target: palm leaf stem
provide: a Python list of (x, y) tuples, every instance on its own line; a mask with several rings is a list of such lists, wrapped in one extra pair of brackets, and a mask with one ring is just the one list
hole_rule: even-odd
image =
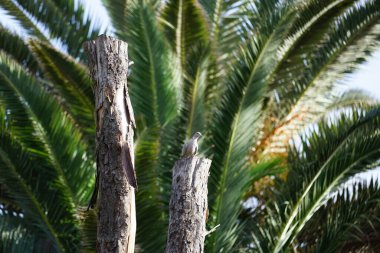
[[(144, 37), (144, 40), (146, 44), (147, 52), (150, 65), (149, 66), (150, 78), (150, 82), (152, 94), (152, 99), (151, 104), (153, 112), (157, 112), (157, 107), (158, 109), (157, 102), (157, 94), (156, 89), (155, 70), (154, 65), (151, 63), (155, 62), (153, 56), (151, 41), (150, 42), (148, 30), (145, 23), (145, 20), (143, 20), (144, 15), (143, 10), (142, 8), (139, 9), (140, 13), (140, 21), (142, 25)], [(154, 120), (155, 122), (159, 122), (157, 113), (154, 113)]]

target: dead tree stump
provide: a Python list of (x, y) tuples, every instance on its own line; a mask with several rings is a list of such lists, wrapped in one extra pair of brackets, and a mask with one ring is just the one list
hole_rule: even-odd
[(192, 157), (184, 158), (176, 162), (173, 169), (172, 187), (171, 191), (170, 210), (170, 215), (166, 253), (200, 253), (204, 252), (204, 240), (206, 233), (206, 220), (208, 209), (207, 196), (208, 192), (207, 185), (211, 160), (193, 155)]
[(96, 40), (87, 42), (84, 46), (89, 60), (89, 66), (94, 83), (96, 128), (96, 150), (99, 187), (99, 206), (97, 240), (97, 252), (106, 253), (134, 253), (136, 224), (135, 195), (131, 175), (128, 175), (134, 164), (133, 138), (134, 116), (128, 93), (127, 83), (128, 63), (128, 44), (124, 42), (102, 34)]

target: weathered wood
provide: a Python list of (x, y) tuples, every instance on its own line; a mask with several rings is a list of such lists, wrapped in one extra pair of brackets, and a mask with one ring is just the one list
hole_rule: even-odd
[(136, 186), (134, 173), (133, 136), (134, 119), (132, 107), (129, 100), (127, 85), (128, 57), (127, 43), (102, 34), (96, 40), (87, 42), (84, 46), (89, 60), (89, 65), (94, 84), (96, 128), (96, 143), (97, 165), (99, 185), (99, 204), (97, 242), (97, 252), (106, 253), (114, 252), (121, 253), (134, 253), (136, 227), (135, 194), (133, 186)]
[(170, 215), (166, 253), (200, 253), (204, 252), (204, 240), (206, 233), (206, 218), (208, 210), (207, 195), (208, 192), (207, 185), (211, 160), (195, 156), (191, 156), (180, 160), (175, 163), (173, 170), (172, 187), (171, 191), (170, 210)]

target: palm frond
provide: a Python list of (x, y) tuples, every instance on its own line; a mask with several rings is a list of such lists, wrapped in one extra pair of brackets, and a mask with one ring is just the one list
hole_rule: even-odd
[(208, 28), (210, 35), (212, 47), (217, 57), (219, 63), (222, 64), (229, 61), (233, 53), (246, 38), (243, 34), (242, 21), (248, 13), (244, 10), (249, 1), (241, 1), (231, 0), (227, 1), (221, 0), (212, 0), (210, 1), (204, 0), (199, 1), (207, 13), (208, 19)]
[(22, 226), (22, 219), (15, 212), (14, 214), (4, 213), (8, 211), (0, 208), (0, 252), (25, 252), (29, 251), (35, 247), (35, 239), (32, 234), (28, 233), (27, 229)]
[(7, 11), (9, 15), (10, 15), (20, 22), (20, 23), (24, 29), (26, 29), (29, 34), (29, 35), (34, 36), (43, 41), (47, 41), (48, 39), (37, 26), (33, 20), (27, 15), (25, 13), (20, 5), (11, 0), (5, 0), (0, 2), (0, 6), (5, 10)]
[[(356, 183), (340, 191), (335, 198), (328, 201), (314, 216), (320, 217), (318, 226), (313, 221), (314, 228), (319, 228), (321, 232), (318, 234), (312, 234), (313, 229), (308, 224), (305, 230), (304, 234), (310, 238), (314, 235), (316, 243), (307, 240), (303, 240), (303, 235), (298, 240), (304, 241), (310, 251), (321, 253), (348, 252), (349, 242), (358, 238), (363, 238), (362, 245), (367, 243), (364, 238), (369, 237), (371, 233), (365, 233), (362, 229), (373, 220), (376, 224), (376, 215), (378, 211), (380, 200), (380, 194), (378, 182), (371, 180), (367, 187), (367, 182)], [(340, 250), (345, 246), (345, 251)]]
[[(0, 88), (1, 96), (0, 103), (1, 113), (6, 116), (2, 119), (2, 126), (6, 126), (8, 130), (15, 139), (19, 140), (24, 147), (29, 149), (33, 152), (46, 152), (44, 144), (41, 140), (38, 135), (38, 129), (36, 129), (33, 121), (24, 106), (17, 93), (15, 93), (11, 86), (12, 83), (8, 75), (10, 69), (3, 65), (6, 69), (6, 71), (0, 71)], [(5, 54), (1, 54), (2, 59), (6, 59), (11, 61)], [(19, 81), (17, 76), (15, 80)]]
[[(17, 131), (17, 136), (25, 136), (19, 140), (31, 143), (30, 149), (37, 153), (43, 150), (47, 152), (48, 158), (54, 166), (55, 171), (60, 174), (61, 179), (65, 181), (64, 187), (68, 187), (72, 194), (73, 199), (81, 203), (88, 199), (93, 181), (83, 184), (83, 180), (87, 180), (94, 170), (94, 163), (91, 158), (91, 154), (87, 153), (87, 145), (81, 141), (81, 134), (76, 130), (69, 117), (65, 115), (58, 103), (52, 96), (45, 91), (39, 83), (25, 72), (22, 67), (5, 55), (0, 53), (0, 91), (9, 94), (13, 93), (13, 96), (5, 97), (1, 99), (2, 105), (9, 113), (9, 117), (14, 119), (15, 126), (19, 128), (11, 130)], [(29, 137), (25, 135), (32, 132), (34, 134)], [(24, 131), (21, 126), (25, 126)], [(34, 139), (38, 138), (39, 142)]]
[(207, 90), (207, 82), (209, 55), (209, 50), (207, 46), (200, 45), (193, 47), (186, 60), (186, 63), (184, 69), (183, 90), (182, 101), (180, 111), (180, 115), (183, 126), (186, 126), (186, 138), (190, 138), (192, 134), (198, 131), (202, 132), (204, 128), (207, 116), (209, 116), (209, 108), (206, 107), (207, 99), (206, 88)]
[(340, 251), (343, 252), (350, 252), (361, 253), (372, 252), (374, 253), (380, 251), (379, 235), (380, 237), (379, 230), (380, 223), (379, 216), (379, 212), (378, 208), (371, 211), (369, 215), (371, 219), (369, 220), (362, 219), (362, 222), (354, 225), (352, 229), (354, 230), (351, 237), (347, 240), (343, 246)]
[(23, 66), (28, 70), (32, 72), (36, 72), (38, 68), (38, 63), (34, 58), (24, 40), (4, 27), (0, 25), (0, 49), (9, 55), (10, 55), (15, 59)]
[(79, 207), (76, 211), (76, 216), (79, 222), (80, 235), (81, 241), (81, 252), (88, 253), (92, 253), (94, 252), (96, 248), (97, 232), (97, 215), (95, 210), (87, 210), (87, 208)]
[[(330, 30), (317, 47), (309, 56), (300, 53), (297, 59), (298, 63), (291, 66), (285, 70), (287, 76), (280, 74), (277, 82), (283, 85), (275, 90), (275, 100), (272, 104), (271, 112), (269, 113), (274, 120), (277, 129), (272, 132), (272, 136), (264, 137), (271, 140), (263, 152), (263, 156), (269, 153), (284, 153), (288, 140), (298, 131), (322, 115), (338, 100), (340, 92), (337, 88), (336, 80), (340, 78), (345, 74), (354, 70), (358, 64), (368, 57), (370, 52), (376, 49), (379, 45), (376, 41), (380, 34), (380, 27), (378, 23), (378, 18), (380, 14), (380, 3), (371, 1), (363, 5), (356, 5), (339, 16), (337, 21), (330, 25)], [(314, 94), (321, 94), (317, 96)]]
[(48, 245), (56, 251), (70, 251), (75, 252), (78, 248), (78, 230), (76, 220), (74, 216), (74, 204), (69, 192), (63, 184), (59, 174), (46, 162), (46, 157), (26, 151), (2, 129), (0, 137), (0, 154), (1, 164), (0, 169), (2, 176), (0, 179), (1, 183), (7, 186), (16, 202), (22, 210), (22, 214), (25, 218), (24, 225), (28, 225), (36, 234), (45, 239)]
[(209, 151), (210, 155), (214, 153), (209, 188), (211, 193), (215, 193), (210, 198), (214, 225), (221, 223), (221, 229), (212, 234), (209, 243), (209, 252), (218, 252), (222, 249), (229, 251), (238, 237), (236, 218), (241, 208), (240, 199), (245, 193), (250, 180), (248, 166), (248, 152), (257, 137), (256, 132), (251, 130), (259, 126), (261, 119), (262, 102), (266, 91), (265, 80), (270, 75), (273, 66), (277, 60), (276, 55), (277, 50), (292, 24), (294, 13), (286, 4), (281, 7), (270, 16), (267, 16), (266, 29), (262, 28), (263, 33), (258, 37), (253, 38), (244, 50), (242, 54), (238, 56), (237, 62), (226, 81), (227, 89), (222, 97), (220, 107), (214, 112), (215, 116), (212, 121), (208, 135), (208, 146), (214, 148)]
[[(166, 237), (168, 213), (168, 208), (167, 204), (170, 192), (170, 188), (166, 192), (167, 186), (163, 182), (163, 176), (159, 166), (159, 152), (160, 144), (167, 144), (160, 140), (160, 132), (159, 127), (147, 129), (141, 133), (136, 143), (136, 160), (137, 176), (140, 186), (136, 196), (137, 216), (137, 224), (144, 224), (144, 226), (137, 226), (137, 243), (144, 252), (155, 252), (164, 250)], [(166, 170), (171, 170), (169, 166)], [(169, 186), (170, 187), (170, 177), (169, 179)]]
[(241, 22), (247, 14), (245, 8), (248, 4), (249, 1), (237, 1), (233, 0), (229, 1), (217, 0), (201, 0), (200, 3), (206, 12), (207, 17), (208, 31), (210, 39), (210, 55), (208, 61), (208, 73), (206, 91), (206, 99), (205, 104), (207, 107), (211, 107), (217, 103), (218, 99), (224, 91), (226, 87), (223, 85), (223, 81), (227, 76), (228, 72), (225, 64), (232, 65), (236, 58), (236, 53), (238, 53), (240, 48), (247, 39), (247, 35), (244, 31), (244, 22)]
[(161, 18), (165, 29), (165, 33), (169, 43), (170, 43), (178, 58), (178, 62), (183, 68), (185, 64), (187, 56), (193, 46), (199, 43), (207, 45), (209, 38), (208, 38), (206, 18), (201, 5), (199, 4), (197, 0), (169, 0), (163, 9), (161, 14)]
[(132, 67), (132, 72), (129, 80), (130, 94), (137, 120), (140, 120), (143, 126), (154, 126), (158, 124), (162, 126), (171, 121), (176, 114), (177, 106), (177, 96), (174, 89), (177, 76), (169, 46), (165, 41), (159, 29), (154, 10), (152, 6), (144, 1), (137, 0), (130, 3), (127, 19), (128, 17), (129, 22), (134, 24), (128, 31), (127, 41), (132, 45), (129, 49), (130, 59), (136, 63)]
[[(7, 189), (5, 185), (0, 184), (0, 199), (1, 207), (0, 209), (8, 209), (13, 210), (17, 212), (20, 210), (16, 203), (12, 197), (10, 193)], [(2, 210), (3, 214), (5, 212)], [(2, 112), (1, 115), (4, 115)]]
[(46, 43), (35, 40), (30, 40), (29, 43), (31, 50), (43, 70), (44, 76), (50, 80), (52, 88), (57, 91), (66, 111), (70, 113), (70, 114), (89, 143), (94, 143), (95, 126), (93, 113), (94, 105), (94, 96), (92, 90), (92, 84), (88, 74), (88, 70), (83, 66), (69, 56), (65, 55)]
[(349, 9), (357, 5), (357, 1), (348, 1), (336, 0), (332, 1), (326, 0), (312, 0), (303, 2), (295, 6), (297, 13), (297, 17), (288, 36), (282, 45), (278, 53), (278, 57), (282, 59), (278, 62), (276, 74), (269, 80), (272, 88), (278, 88), (287, 83), (282, 80), (288, 75), (289, 72), (302, 73), (302, 71), (298, 71), (299, 66), (305, 68), (304, 63), (304, 59), (312, 53), (315, 49), (320, 47), (332, 25), (335, 21)]
[[(262, 133), (257, 144), (253, 149), (252, 156), (256, 159), (260, 159), (264, 157), (276, 155), (283, 155), (286, 151), (286, 144), (292, 135), (284, 133), (284, 129), (293, 122), (293, 125), (288, 127), (287, 130), (292, 133), (299, 131), (302, 127), (294, 124), (299, 122), (309, 122), (301, 118), (301, 114), (296, 114), (288, 115), (283, 108), (291, 105), (292, 93), (293, 89), (292, 86), (297, 73), (302, 73), (306, 70), (298, 71), (303, 62), (305, 55), (318, 46), (321, 40), (325, 35), (328, 28), (331, 23), (338, 16), (348, 8), (356, 4), (354, 1), (342, 1), (318, 0), (300, 2), (291, 6), (297, 11), (297, 15), (287, 36), (280, 48), (278, 55), (279, 60), (274, 68), (275, 69), (267, 81), (270, 85), (271, 89), (276, 88), (276, 90), (270, 93), (265, 104), (266, 108), (266, 118), (261, 128)], [(262, 15), (266, 15), (271, 12), (271, 7), (265, 4), (263, 8), (254, 6), (250, 9), (257, 9), (259, 15), (255, 15), (246, 22), (246, 26), (251, 28), (262, 19)], [(284, 81), (286, 74), (289, 74), (288, 81)], [(281, 95), (285, 91), (287, 95)]]
[(301, 148), (291, 150), (289, 161), (290, 168), (287, 181), (283, 184), (275, 198), (271, 209), (267, 210), (268, 216), (255, 236), (256, 246), (263, 252), (285, 252), (290, 244), (294, 242), (298, 233), (303, 230), (306, 225), (317, 211), (332, 197), (331, 193), (338, 189), (340, 185), (356, 173), (368, 170), (379, 159), (380, 141), (379, 131), (380, 111), (379, 106), (365, 110), (364, 108), (342, 113), (337, 121), (329, 122), (323, 121), (317, 125), (316, 129), (301, 139)]
[(373, 106), (379, 103), (379, 100), (367, 92), (363, 90), (357, 89), (350, 89), (342, 94), (342, 95), (335, 100), (332, 104), (328, 106), (327, 110), (335, 110), (345, 108), (357, 107), (366, 106)]
[[(297, 10), (297, 17), (290, 32), (288, 37), (284, 42), (279, 52), (279, 56), (281, 59), (277, 67), (281, 74), (281, 69), (288, 68), (301, 54), (307, 52), (306, 48), (309, 49), (320, 45), (320, 42), (323, 38), (333, 22), (348, 9), (357, 5), (357, 1), (327, 0), (313, 0), (302, 2), (296, 6)], [(274, 79), (279, 79), (275, 75)], [(271, 84), (275, 86), (277, 83)]]
[[(241, 47), (243, 47), (247, 40), (252, 34), (248, 34), (245, 30), (245, 22), (243, 22), (247, 15), (252, 15), (252, 10), (247, 11), (247, 7), (250, 3), (250, 1), (237, 1), (233, 0), (229, 1), (215, 0), (207, 1), (201, 0), (199, 1), (206, 13), (210, 44), (209, 42), (210, 51), (208, 61), (207, 78), (204, 103), (207, 108), (212, 107), (218, 103), (219, 97), (223, 94), (226, 89), (224, 82), (228, 75), (229, 66), (233, 65), (236, 60), (236, 55), (239, 54)], [(206, 117), (208, 113), (206, 109)]]
[(26, 12), (30, 15), (30, 19), (34, 19), (46, 28), (48, 29), (49, 38), (57, 38), (61, 40), (64, 45), (67, 45), (67, 49), (70, 54), (75, 57), (82, 57), (84, 53), (82, 46), (85, 41), (98, 35), (99, 33), (98, 29), (95, 24), (90, 22), (89, 17), (84, 15), (86, 14), (81, 2), (61, 0), (40, 0), (32, 1), (14, 0), (21, 11)]
[(129, 8), (128, 4), (128, 0), (102, 0), (102, 2), (107, 11), (110, 18), (115, 29), (115, 33), (118, 37), (122, 39), (125, 38), (125, 34), (127, 33), (128, 27), (128, 8)]
[[(290, 104), (292, 108), (306, 107), (305, 101), (310, 101), (311, 93), (327, 91), (331, 91), (331, 87), (337, 79), (347, 72), (351, 72), (357, 64), (367, 57), (369, 52), (375, 49), (378, 43), (375, 42), (379, 35), (378, 18), (380, 14), (380, 3), (374, 2), (369, 2), (364, 5), (356, 6), (343, 13), (335, 23), (331, 24), (330, 31), (319, 47), (311, 54), (310, 58), (302, 58), (303, 62), (298, 65), (299, 70), (303, 72), (300, 79), (294, 75), (283, 80), (283, 82), (293, 83), (294, 89), (288, 89), (287, 93), (280, 91), (278, 93), (280, 101), (282, 96), (291, 98), (296, 102), (288, 101), (280, 105), (288, 109)], [(317, 101), (313, 101), (313, 107), (322, 102)]]

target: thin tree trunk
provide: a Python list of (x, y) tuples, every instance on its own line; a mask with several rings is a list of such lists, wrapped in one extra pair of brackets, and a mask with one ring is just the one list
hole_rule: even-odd
[(136, 226), (135, 199), (134, 187), (135, 183), (134, 173), (133, 138), (134, 116), (127, 89), (128, 58), (127, 43), (102, 34), (96, 40), (87, 42), (84, 46), (88, 56), (91, 75), (94, 81), (96, 129), (96, 143), (97, 165), (99, 185), (99, 206), (97, 240), (97, 252), (106, 253), (104, 252), (134, 253)]
[(197, 156), (184, 158), (176, 162), (173, 169), (172, 188), (170, 204), (170, 215), (166, 253), (200, 253), (204, 252), (204, 240), (206, 233), (206, 219), (208, 210), (207, 197), (207, 186), (209, 171), (211, 160), (205, 158), (201, 158)]

